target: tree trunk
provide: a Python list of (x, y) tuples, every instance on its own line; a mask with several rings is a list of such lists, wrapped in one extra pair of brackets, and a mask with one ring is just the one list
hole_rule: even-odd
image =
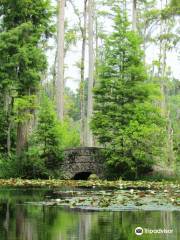
[(58, 5), (59, 10), (58, 19), (58, 27), (57, 46), (57, 70), (56, 89), (56, 95), (57, 113), (58, 119), (62, 121), (63, 120), (64, 110), (64, 33), (65, 15), (65, 0), (59, 0)]
[(28, 131), (28, 124), (25, 120), (25, 122), (19, 122), (17, 128), (17, 137), (16, 152), (17, 156), (20, 156), (27, 143)]
[[(167, 137), (166, 147), (167, 159), (167, 163), (170, 169), (174, 167), (174, 161), (175, 159), (173, 145), (173, 131), (170, 113), (170, 108), (168, 100), (168, 94), (166, 89), (167, 79), (166, 81), (167, 74), (166, 70), (167, 68), (167, 64), (168, 44), (167, 40), (160, 40), (160, 46), (159, 63), (159, 67), (158, 76), (160, 80), (161, 98), (160, 106), (162, 110), (163, 114), (167, 121), (167, 133), (166, 131)], [(171, 30), (171, 29), (168, 28), (169, 24), (167, 19), (164, 20), (164, 23), (162, 19), (161, 18), (160, 25), (160, 37), (164, 34), (169, 34)], [(161, 11), (163, 8), (163, 1), (161, 0)], [(167, 5), (167, 0), (166, 2), (166, 7)]]
[(135, 31), (137, 30), (137, 0), (133, 0), (133, 4), (132, 19), (132, 30)]
[(93, 26), (94, 4), (93, 0), (89, 0), (88, 11), (89, 18), (88, 29), (89, 37), (88, 35), (89, 41), (89, 70), (88, 89), (88, 97), (87, 116), (87, 145), (91, 147), (92, 145), (93, 147), (93, 137), (92, 132), (90, 128), (90, 123), (93, 111), (93, 92), (94, 74), (94, 62), (93, 43)]
[(95, 16), (96, 14), (95, 23), (95, 73), (94, 86), (95, 86), (97, 82), (96, 81), (98, 78), (98, 72), (99, 56), (99, 48), (100, 50), (99, 41), (99, 27), (98, 16), (99, 18), (98, 14), (98, 10), (96, 6), (96, 11)]
[(9, 118), (7, 133), (7, 151), (8, 155), (10, 155), (11, 149), (11, 133), (12, 123), (10, 119)]
[(12, 114), (13, 104), (14, 101), (12, 97), (10, 97), (10, 93), (6, 93), (5, 98), (5, 110), (7, 118), (7, 124), (8, 122), (7, 129), (7, 141), (6, 139), (7, 143), (6, 141), (7, 148), (7, 152), (10, 156), (11, 146), (11, 136), (12, 122), (11, 118)]
[(81, 120), (81, 145), (83, 145), (84, 147), (86, 139), (85, 138), (85, 95), (84, 91), (85, 83), (85, 58), (86, 40), (86, 36), (87, 18), (87, 0), (84, 0), (84, 10), (83, 25), (84, 25), (81, 31), (82, 37), (82, 44), (81, 61), (81, 74), (80, 91), (80, 102)]
[(174, 167), (175, 156), (174, 155), (174, 143), (173, 138), (174, 134), (173, 132), (172, 123), (170, 115), (170, 111), (169, 110), (167, 114), (168, 124), (167, 128), (168, 134), (167, 146), (168, 158), (168, 162), (169, 166)]

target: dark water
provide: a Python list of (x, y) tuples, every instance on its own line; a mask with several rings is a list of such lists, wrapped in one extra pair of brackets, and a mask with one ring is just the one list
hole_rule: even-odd
[[(80, 240), (121, 240), (148, 239), (176, 240), (180, 239), (180, 211), (141, 211), (101, 212), (90, 212), (79, 210), (74, 210), (58, 206), (48, 206), (27, 204), (29, 201), (34, 202), (43, 201), (47, 195), (51, 195), (51, 191), (44, 189), (0, 189), (0, 240)], [(146, 233), (140, 236), (136, 236), (134, 231), (137, 226), (148, 229), (165, 229), (174, 231), (168, 234), (160, 233), (162, 234)]]

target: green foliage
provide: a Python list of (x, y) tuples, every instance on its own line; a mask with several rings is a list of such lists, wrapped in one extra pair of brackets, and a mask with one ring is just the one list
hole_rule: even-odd
[(178, 15), (176, 16), (180, 15), (180, 4), (179, 0), (171, 0), (169, 4), (161, 11), (161, 15), (162, 19), (165, 19), (163, 20), (170, 19), (168, 18)]
[(15, 178), (21, 176), (22, 178), (22, 170), (21, 166), (23, 166), (23, 164), (17, 159), (15, 154), (13, 153), (12, 152), (10, 156), (6, 154), (0, 154), (0, 178), (8, 179), (9, 178)]
[(180, 140), (180, 115), (179, 111), (180, 107), (180, 83), (177, 79), (173, 79), (173, 81), (170, 81), (171, 85), (171, 87), (169, 87), (169, 91), (167, 94), (167, 100), (169, 104), (170, 119), (172, 123), (173, 139), (174, 148), (175, 160), (176, 169), (177, 175), (179, 175), (180, 169), (180, 143), (179, 138)]
[[(149, 43), (159, 45), (161, 49), (159, 59), (153, 61), (151, 77), (147, 76), (146, 70), (142, 62), (143, 53), (140, 49), (142, 42), (131, 30), (125, 15), (119, 15), (125, 8), (125, 2), (117, 0), (101, 0), (96, 3), (98, 7), (96, 11), (96, 42), (100, 47), (105, 41), (105, 47), (96, 49), (96, 77), (100, 79), (95, 82), (95, 111), (92, 123), (93, 131), (99, 142), (104, 147), (111, 176), (136, 177), (150, 169), (154, 161), (171, 163), (171, 167), (175, 165), (178, 174), (180, 170), (180, 146), (179, 141), (180, 137), (179, 110), (180, 103), (179, 92), (179, 81), (172, 77), (166, 65), (166, 59), (170, 51), (178, 47), (179, 38), (175, 23), (180, 8), (178, 0), (173, 0), (162, 10), (157, 9), (157, 0), (143, 1), (139, 2), (137, 12), (137, 28), (144, 41), (144, 48), (148, 47)], [(58, 123), (54, 109), (54, 104), (44, 97), (40, 100), (40, 109), (38, 102), (39, 88), (42, 77), (46, 74), (47, 62), (45, 52), (47, 45), (47, 40), (52, 34), (54, 30), (53, 21), (53, 10), (49, 0), (0, 0), (0, 7), (0, 177), (19, 177), (28, 178), (58, 176), (58, 168), (63, 159), (63, 149), (80, 145), (79, 133), (81, 115), (80, 110), (81, 90), (84, 89), (84, 105), (85, 117), (87, 113), (87, 87), (89, 81), (85, 80), (76, 94), (66, 87), (65, 91), (65, 122)], [(77, 31), (78, 27), (72, 26), (66, 21), (65, 42), (65, 55), (71, 45), (75, 45), (79, 40)], [(105, 17), (112, 18), (114, 14), (111, 8), (115, 9), (114, 33), (106, 38), (107, 34), (104, 28)], [(54, 100), (54, 82), (47, 80), (46, 92)], [(15, 150), (18, 142), (23, 144), (19, 158), (15, 155)], [(164, 101), (166, 106), (161, 110), (167, 120), (165, 124), (158, 106)], [(154, 31), (154, 24), (161, 24), (161, 35)], [(164, 87), (164, 97), (159, 94), (159, 85)], [(171, 154), (171, 161), (165, 161)], [(81, 15), (78, 9), (74, 9), (76, 13)], [(167, 145), (172, 142), (172, 149)], [(164, 134), (167, 142), (164, 144)]]
[[(24, 159), (25, 157), (24, 166), (22, 166), (23, 171), (27, 174), (26, 177), (39, 177), (43, 178), (52, 177), (59, 177), (60, 166), (63, 160), (63, 150), (70, 147), (79, 145), (79, 135), (75, 128), (70, 125), (70, 122), (66, 121), (64, 123), (60, 123), (57, 119), (56, 113), (55, 112), (53, 103), (45, 95), (41, 99), (41, 103), (38, 115), (38, 123), (37, 128), (32, 135), (29, 141), (28, 151), (25, 154)], [(23, 162), (23, 158), (21, 161)]]
[(16, 98), (15, 100), (14, 107), (14, 119), (16, 123), (20, 123), (24, 122), (33, 118), (33, 114), (34, 112), (37, 108), (37, 97), (35, 95), (32, 95), (28, 96), (24, 96), (20, 98)]
[[(29, 130), (28, 122), (34, 114), (35, 106), (34, 107), (35, 101), (34, 100), (38, 90), (42, 76), (47, 66), (47, 60), (44, 51), (44, 47), (48, 37), (50, 36), (53, 30), (53, 26), (50, 24), (50, 20), (53, 14), (49, 0), (38, 0), (40, 1), (24, 0), (20, 1), (14, 0), (2, 0), (0, 4), (0, 29), (1, 27), (0, 36), (0, 90), (2, 98), (0, 105), (0, 112), (4, 114), (3, 118), (5, 118), (7, 123), (7, 127), (3, 129), (3, 135), (7, 143), (9, 137), (11, 142), (14, 142), (13, 147), (17, 144), (19, 150), (22, 135), (23, 127), (17, 129), (18, 123), (22, 123), (27, 126), (27, 133)], [(20, 134), (16, 134), (16, 139), (14, 139), (14, 131), (18, 130)], [(11, 126), (14, 119), (13, 128)], [(26, 139), (24, 139), (24, 143), (26, 144)], [(20, 152), (25, 146), (22, 146)], [(6, 131), (10, 131), (8, 135)]]
[(75, 26), (73, 26), (72, 30), (71, 28), (67, 28), (66, 26), (65, 39), (65, 48), (64, 46), (65, 50), (65, 53), (68, 51), (71, 45), (75, 45), (77, 41), (77, 30)]
[(70, 89), (66, 87), (65, 90), (65, 107), (64, 105), (65, 111), (65, 116), (71, 119), (75, 122), (79, 121), (80, 119), (80, 99), (79, 92), (75, 93)]
[(170, 7), (172, 10), (174, 14), (180, 15), (180, 2), (177, 0), (171, 0)]
[(132, 178), (137, 177), (141, 174), (147, 172), (151, 167), (154, 161), (155, 157), (160, 151), (160, 147), (163, 142), (163, 125), (164, 121), (161, 117), (160, 110), (152, 104), (157, 94), (154, 90), (154, 86), (147, 83), (147, 75), (142, 60), (143, 54), (140, 48), (141, 41), (136, 34), (128, 30), (128, 24), (126, 17), (122, 17), (118, 8), (115, 19), (114, 31), (111, 36), (107, 38), (104, 51), (104, 56), (99, 69), (100, 78), (94, 91), (95, 105), (95, 110), (92, 122), (92, 128), (100, 143), (105, 147), (107, 156), (107, 162), (113, 172), (118, 176), (128, 177)]
[(8, 178), (13, 176), (12, 171), (11, 173), (12, 164), (11, 166), (12, 161), (10, 161), (8, 157), (0, 153), (0, 178), (6, 178), (6, 177)]
[(7, 137), (7, 129), (8, 127), (7, 122), (7, 118), (5, 112), (6, 111), (1, 110), (0, 113), (0, 152), (2, 152), (6, 151)]
[(49, 100), (45, 97), (43, 97), (38, 116), (38, 124), (37, 129), (34, 134), (29, 144), (29, 147), (27, 155), (30, 161), (34, 161), (38, 166), (40, 161), (41, 160), (45, 167), (49, 170), (53, 170), (57, 168), (60, 164), (63, 158), (62, 153), (62, 143), (61, 141), (62, 137), (61, 130), (59, 126), (53, 106)]
[(78, 124), (75, 123), (75, 122), (68, 120), (70, 119), (65, 119), (64, 122), (60, 123), (59, 122), (59, 126), (62, 138), (62, 145), (63, 149), (74, 147), (76, 147), (80, 146), (80, 137), (78, 129)]
[(50, 1), (48, 0), (40, 0), (36, 1), (32, 0), (1, 0), (1, 2), (0, 15), (3, 16), (3, 21), (2, 25), (8, 30), (17, 26), (21, 25), (21, 24), (26, 22), (30, 22), (34, 25), (34, 29), (41, 35), (42, 33), (48, 35), (49, 35), (52, 29), (52, 27), (49, 23), (49, 19), (51, 18), (52, 14), (53, 13), (51, 8)]
[(24, 23), (19, 26), (1, 34), (0, 35), (0, 52), (2, 56), (0, 60), (1, 66), (1, 71), (0, 78), (2, 87), (7, 88), (12, 88), (16, 90), (18, 95), (23, 95), (29, 93), (33, 93), (37, 87), (40, 81), (42, 73), (46, 67), (46, 61), (45, 56), (42, 49), (37, 47), (39, 40), (39, 35), (33, 32), (34, 31), (33, 26), (29, 21), (28, 23)]

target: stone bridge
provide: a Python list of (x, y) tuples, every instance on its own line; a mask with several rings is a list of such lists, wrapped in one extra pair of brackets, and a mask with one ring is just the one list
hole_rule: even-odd
[(66, 179), (86, 179), (88, 178), (90, 174), (96, 174), (101, 179), (104, 175), (104, 167), (102, 154), (100, 154), (101, 149), (96, 147), (77, 147), (79, 148), (66, 149), (64, 152), (65, 155), (63, 163), (61, 166), (61, 178)]

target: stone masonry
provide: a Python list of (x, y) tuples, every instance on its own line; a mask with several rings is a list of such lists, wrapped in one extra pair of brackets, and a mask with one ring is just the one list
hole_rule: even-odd
[(104, 175), (104, 167), (102, 154), (100, 154), (101, 149), (100, 148), (92, 147), (80, 147), (78, 148), (74, 148), (65, 150), (64, 153), (65, 155), (63, 163), (61, 166), (61, 178), (66, 179), (73, 179), (76, 174), (82, 173), (86, 173), (95, 174), (99, 177), (102, 178)]

